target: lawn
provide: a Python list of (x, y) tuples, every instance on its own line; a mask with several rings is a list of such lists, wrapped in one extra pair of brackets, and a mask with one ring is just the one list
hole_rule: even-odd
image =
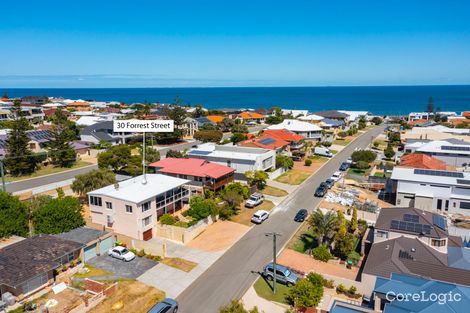
[(275, 179), (276, 181), (292, 185), (299, 185), (309, 177), (311, 173), (307, 173), (296, 169), (292, 169)]
[(66, 168), (56, 167), (52, 165), (44, 166), (40, 168), (35, 172), (30, 175), (19, 176), (17, 177), (12, 176), (8, 175), (5, 176), (5, 180), (8, 182), (19, 181), (21, 180), (33, 178), (46, 175), (58, 173), (87, 166), (92, 164), (92, 163), (81, 161), (77, 161), (72, 167)]
[(377, 177), (381, 177), (390, 178), (392, 173), (388, 172), (378, 172), (374, 173), (374, 176)]
[(328, 159), (328, 158), (318, 155), (312, 155), (308, 157), (308, 159), (322, 161), (327, 161)]
[(308, 223), (304, 223), (297, 233), (291, 239), (288, 244), (288, 248), (301, 253), (306, 253), (313, 248), (317, 247), (317, 241), (316, 237), (313, 232), (308, 229), (309, 227)]
[(283, 197), (288, 195), (288, 193), (284, 190), (275, 187), (269, 186), (265, 186), (260, 192), (267, 195), (278, 197)]
[(197, 266), (197, 263), (185, 259), (174, 257), (176, 258), (165, 258), (160, 262), (166, 265), (170, 266), (183, 271), (185, 272), (189, 272)]
[(272, 286), (273, 282), (265, 280), (263, 277), (260, 277), (255, 283), (253, 287), (258, 295), (259, 296), (269, 301), (275, 301), (273, 302), (283, 303), (287, 304), (285, 297), (288, 293), (290, 288), (285, 285), (278, 282), (276, 285), (277, 292), (274, 295), (272, 291)]
[(344, 146), (348, 145), (351, 141), (352, 140), (346, 139), (336, 139), (334, 140), (333, 140), (332, 144), (340, 145)]
[(88, 271), (84, 273), (78, 273), (73, 276), (79, 278), (98, 276), (107, 276), (114, 275), (114, 273), (103, 270), (99, 268), (96, 268), (90, 265), (86, 264), (85, 267), (86, 269), (87, 267)]
[(231, 217), (231, 221), (249, 226), (251, 226), (255, 224), (251, 223), (251, 219), (254, 213), (258, 210), (262, 210), (271, 211), (274, 206), (274, 205), (271, 201), (267, 200), (266, 199), (263, 203), (254, 208), (249, 209), (244, 207), (243, 204), (239, 211), (237, 215)]
[(155, 304), (162, 300), (165, 296), (164, 292), (140, 282), (132, 280), (126, 280), (118, 282), (118, 290), (109, 297), (88, 312), (92, 313), (121, 312), (145, 313)]

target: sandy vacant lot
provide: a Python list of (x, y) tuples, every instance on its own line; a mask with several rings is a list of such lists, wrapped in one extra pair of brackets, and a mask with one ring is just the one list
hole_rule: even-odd
[(201, 234), (190, 242), (187, 246), (205, 251), (220, 251), (228, 249), (231, 245), (241, 238), (250, 228), (250, 227), (237, 223), (229, 221), (222, 221), (220, 220), (215, 223), (211, 225)]

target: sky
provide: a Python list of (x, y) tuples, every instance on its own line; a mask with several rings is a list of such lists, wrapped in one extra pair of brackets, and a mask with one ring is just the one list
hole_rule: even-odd
[(415, 85), (470, 84), (470, 0), (396, 0), (390, 1), (368, 0), (264, 0), (164, 0), (84, 0), (74, 1), (52, 0), (2, 1), (2, 19), (0, 23), (0, 87), (206, 87), (229, 86), (302, 86)]

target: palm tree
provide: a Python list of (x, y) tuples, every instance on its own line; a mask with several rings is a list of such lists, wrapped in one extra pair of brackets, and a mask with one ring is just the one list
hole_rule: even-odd
[(336, 229), (338, 225), (338, 220), (337, 215), (332, 211), (328, 211), (325, 215), (322, 210), (318, 209), (309, 217), (308, 223), (313, 232), (317, 235), (317, 241), (319, 246), (325, 242), (327, 238), (330, 238)]

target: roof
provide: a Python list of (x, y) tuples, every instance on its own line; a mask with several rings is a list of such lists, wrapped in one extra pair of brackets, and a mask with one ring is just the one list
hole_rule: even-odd
[(202, 144), (195, 148), (188, 151), (188, 155), (192, 157), (206, 157), (229, 159), (249, 160), (256, 161), (258, 157), (264, 154), (270, 153), (274, 153), (274, 151), (267, 149), (246, 147), (234, 146), (216, 145), (212, 143), (205, 143), (207, 144)]
[(198, 126), (203, 126), (205, 124), (213, 124), (215, 123), (206, 117), (204, 116), (200, 116), (202, 117), (194, 118), (194, 119), (198, 124)]
[(67, 106), (76, 107), (88, 107), (91, 105), (87, 102), (77, 101), (76, 102), (68, 103)]
[(286, 129), (267, 129), (263, 131), (264, 136), (265, 135), (270, 135), (271, 137), (275, 137), (279, 139), (291, 142), (294, 141), (299, 141), (305, 138), (304, 136), (297, 134)]
[(314, 114), (321, 116), (325, 118), (336, 119), (346, 119), (350, 116), (348, 114), (340, 112), (336, 110), (327, 110), (325, 111), (315, 112)]
[[(446, 218), (438, 214), (427, 212), (414, 208), (390, 208), (381, 210), (376, 222), (375, 228), (378, 229), (408, 234), (418, 235), (422, 234), (427, 237), (438, 238), (448, 238), (447, 222)], [(418, 224), (427, 225), (431, 228), (429, 234), (420, 232), (415, 230), (402, 230), (392, 227), (392, 221), (397, 221)], [(441, 229), (437, 224), (437, 219), (443, 218), (441, 227), (445, 226)]]
[(450, 186), (460, 185), (468, 187), (467, 181), (470, 181), (470, 173), (468, 172), (447, 171), (435, 170), (418, 169), (395, 166), (393, 169), (391, 177), (392, 180), (409, 181), (424, 183), (433, 183), (443, 185), (452, 185)]
[(289, 142), (278, 138), (269, 134), (265, 134), (267, 135), (263, 135), (260, 137), (255, 139), (251, 139), (240, 142), (241, 147), (242, 146), (249, 147), (256, 147), (260, 148), (276, 150), (285, 147), (289, 145)]
[(142, 183), (143, 179), (143, 175), (139, 176), (120, 182), (117, 189), (114, 184), (89, 192), (88, 195), (99, 196), (107, 196), (113, 198), (131, 202), (137, 204), (147, 200), (160, 194), (188, 183), (190, 182), (189, 180), (158, 174), (146, 174), (147, 184)]
[[(369, 308), (360, 306), (353, 304), (335, 300), (331, 307), (329, 313), (362, 313), (366, 312), (367, 313), (371, 313), (375, 312), (375, 311)], [(316, 309), (315, 312), (317, 312)]]
[(53, 236), (55, 236), (61, 239), (73, 241), (85, 245), (106, 235), (110, 233), (87, 227), (80, 227), (67, 232), (61, 233)]
[(304, 121), (320, 121), (324, 119), (323, 117), (315, 114), (308, 114), (310, 115), (302, 116), (298, 117), (297, 119)]
[(339, 127), (343, 125), (345, 123), (341, 120), (326, 118), (325, 118), (320, 122), (324, 125), (335, 127)]
[(0, 284), (4, 284), (13, 287), (15, 287), (29, 279), (59, 267), (61, 264), (58, 259), (70, 253), (82, 248), (83, 244), (73, 241), (65, 240), (53, 235), (38, 235), (12, 244), (0, 249)]
[(393, 273), (389, 279), (382, 278), (378, 278), (374, 288), (374, 292), (384, 295), (403, 294), (416, 294), (429, 296), (431, 294), (435, 294), (439, 295), (444, 294), (460, 294), (461, 298), (460, 301), (444, 301), (441, 303), (437, 301), (392, 301), (384, 306), (384, 313), (403, 313), (407, 312), (422, 313), (446, 313), (465, 312), (470, 305), (470, 288), (451, 283), (446, 283), (415, 276)]
[(385, 278), (390, 278), (392, 273), (410, 274), (445, 282), (449, 282), (469, 286), (470, 284), (470, 271), (465, 270), (448, 266), (447, 255), (438, 251), (424, 243), (417, 238), (408, 238), (404, 236), (373, 244), (367, 258), (363, 273)]
[(400, 166), (406, 167), (419, 168), (427, 169), (442, 170), (446, 170), (446, 163), (438, 159), (425, 154), (419, 153), (413, 153), (411, 154), (403, 155), (400, 159)]
[(227, 166), (222, 165), (215, 163), (213, 163), (203, 159), (189, 158), (167, 158), (148, 165), (152, 167), (158, 168), (158, 172), (175, 174), (188, 175), (200, 177), (208, 177), (212, 178), (217, 179), (226, 175), (234, 172), (235, 170)]
[(81, 134), (81, 135), (85, 135), (92, 136), (100, 140), (112, 141), (113, 139), (108, 133), (108, 132), (113, 130), (113, 121), (106, 121), (102, 122), (99, 122), (95, 124), (90, 125), (82, 129)]
[(413, 146), (416, 147), (416, 151), (420, 152), (429, 153), (435, 153), (458, 154), (470, 154), (470, 145), (464, 141), (446, 140), (434, 140), (426, 142), (417, 142), (413, 143)]
[(72, 144), (71, 145), (74, 149), (75, 150), (87, 149), (90, 147), (84, 143), (83, 143), (79, 141), (74, 141), (70, 143)]
[(297, 120), (293, 119), (285, 119), (283, 122), (267, 127), (267, 130), (280, 130), (285, 129), (289, 131), (296, 132), (322, 131), (320, 130), (322, 129), (318, 126), (310, 123)]
[(213, 115), (209, 115), (205, 117), (212, 122), (216, 123), (220, 122), (226, 118), (223, 116)]
[(243, 119), (264, 119), (265, 117), (265, 116), (256, 112), (252, 112), (247, 111), (240, 113), (238, 116), (242, 118)]

